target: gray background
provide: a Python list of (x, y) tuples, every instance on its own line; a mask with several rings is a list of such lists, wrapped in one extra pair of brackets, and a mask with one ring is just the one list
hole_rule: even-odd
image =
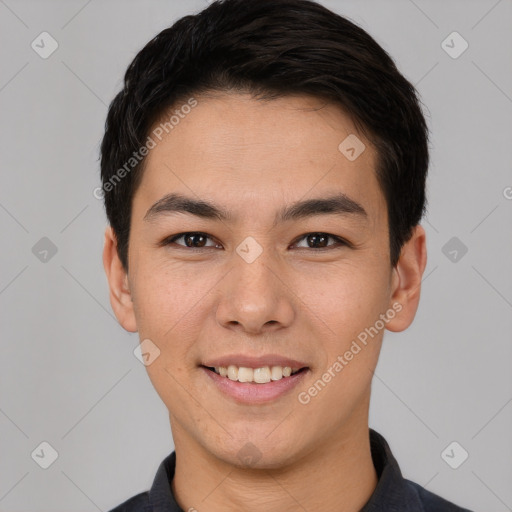
[[(124, 71), (139, 49), (153, 36), (181, 16), (200, 10), (206, 1), (48, 1), (0, 0), (0, 65), (1, 153), (0, 224), (2, 231), (0, 290), (1, 355), (0, 362), (0, 511), (106, 511), (131, 496), (149, 488), (159, 463), (173, 448), (166, 408), (155, 393), (143, 366), (132, 354), (139, 338), (122, 330), (112, 314), (101, 258), (105, 219), (102, 203), (92, 195), (99, 182), (98, 150), (108, 104), (119, 89)], [(447, 1), (408, 0), (354, 1), (331, 0), (321, 2), (364, 27), (392, 54), (402, 72), (419, 88), (432, 132), (432, 162), (429, 179), (430, 212), (425, 220), (429, 255), (419, 311), (412, 327), (402, 334), (387, 333), (374, 381), (370, 425), (387, 437), (406, 477), (462, 505), (484, 512), (512, 510), (512, 342), (512, 229), (512, 4), (511, 0)], [(440, 454), (455, 440), (470, 454), (458, 469), (451, 469)], [(30, 47), (42, 31), (48, 31), (60, 46), (45, 60)], [(45, 440), (60, 454), (48, 469), (42, 469), (30, 455)], [(470, 47), (456, 59), (448, 55), (441, 44), (454, 30), (460, 33)], [(458, 261), (453, 261), (452, 245), (443, 248), (452, 237), (459, 238)], [(58, 252), (37, 253), (45, 248), (43, 237), (50, 238)], [(461, 40), (448, 41), (455, 51), (461, 48)], [(450, 457), (456, 461), (462, 452), (457, 447)], [(460, 242), (469, 249), (462, 257)]]

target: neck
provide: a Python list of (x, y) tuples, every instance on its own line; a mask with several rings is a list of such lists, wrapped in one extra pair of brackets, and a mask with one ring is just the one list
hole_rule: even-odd
[(233, 512), (243, 510), (247, 512), (290, 512), (300, 510), (312, 512), (329, 510), (339, 512), (359, 512), (369, 499), (375, 488), (378, 480), (371, 456), (367, 415), (364, 424), (355, 428), (343, 428), (336, 431), (336, 437), (317, 444), (306, 454), (289, 465), (262, 469), (241, 469), (216, 457), (195, 442), (177, 425), (172, 425), (173, 435), (175, 441), (176, 461), (175, 475), (171, 485), (175, 500), (184, 511)]

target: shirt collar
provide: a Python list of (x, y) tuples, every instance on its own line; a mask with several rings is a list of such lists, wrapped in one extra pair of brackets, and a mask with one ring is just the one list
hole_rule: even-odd
[[(418, 496), (411, 488), (403, 477), (397, 462), (392, 453), (384, 437), (372, 429), (369, 429), (371, 453), (378, 478), (378, 483), (372, 495), (360, 512), (380, 512), (384, 511), (419, 512), (425, 510)], [(175, 450), (163, 460), (158, 469), (149, 494), (150, 512), (184, 512), (175, 501), (171, 487), (171, 482), (174, 476), (176, 459)]]
[(397, 461), (393, 455), (388, 444), (382, 435), (370, 428), (370, 440), (371, 454), (378, 478), (378, 483), (372, 495), (360, 512), (388, 512), (392, 511), (409, 512), (423, 512), (424, 508), (419, 496), (403, 477)]

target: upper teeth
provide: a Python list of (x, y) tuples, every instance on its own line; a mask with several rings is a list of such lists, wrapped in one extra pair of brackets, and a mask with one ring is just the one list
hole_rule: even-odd
[(245, 382), (266, 383), (282, 379), (284, 377), (288, 377), (292, 374), (297, 372), (301, 368), (296, 368), (277, 366), (266, 366), (258, 368), (238, 367), (234, 365), (230, 365), (227, 367), (214, 367), (215, 372), (234, 381)]

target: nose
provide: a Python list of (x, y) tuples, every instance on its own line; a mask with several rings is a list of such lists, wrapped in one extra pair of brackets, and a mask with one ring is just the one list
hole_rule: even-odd
[(223, 328), (236, 329), (250, 334), (269, 333), (287, 327), (292, 323), (295, 313), (293, 303), (295, 295), (286, 281), (286, 277), (283, 272), (279, 272), (278, 267), (267, 249), (256, 260), (249, 263), (237, 255), (234, 255), (234, 264), (222, 284), (222, 291), (216, 314), (217, 321)]

